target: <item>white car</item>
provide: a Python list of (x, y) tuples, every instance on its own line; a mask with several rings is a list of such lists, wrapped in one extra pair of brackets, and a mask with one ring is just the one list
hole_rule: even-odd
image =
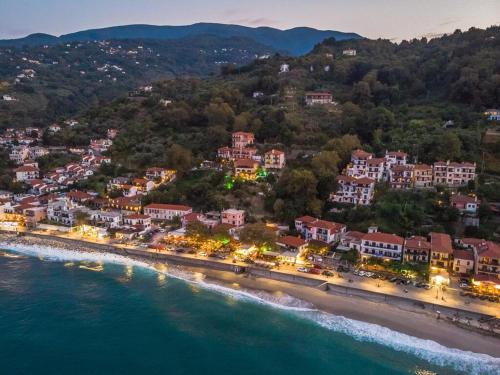
[(358, 275), (363, 277), (366, 276), (366, 272), (364, 271), (360, 271), (359, 270)]
[(309, 272), (307, 268), (303, 267), (299, 267), (298, 266), (297, 271), (305, 273), (308, 273)]

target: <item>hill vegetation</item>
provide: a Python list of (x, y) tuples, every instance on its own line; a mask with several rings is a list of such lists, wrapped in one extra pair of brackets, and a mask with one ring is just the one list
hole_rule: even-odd
[(18, 100), (8, 102), (0, 101), (0, 127), (37, 126), (45, 126), (63, 116), (72, 116), (87, 108), (118, 97), (127, 96), (127, 92), (154, 80), (172, 78), (182, 76), (204, 76), (218, 72), (221, 65), (229, 63), (239, 65), (246, 64), (252, 61), (258, 56), (270, 53), (274, 50), (246, 38), (222, 38), (211, 36), (165, 41), (137, 40), (73, 42), (64, 44), (18, 48), (0, 48), (0, 96), (7, 94)]

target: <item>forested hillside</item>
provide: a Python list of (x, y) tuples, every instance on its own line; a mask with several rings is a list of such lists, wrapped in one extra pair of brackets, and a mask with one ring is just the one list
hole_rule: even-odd
[(107, 101), (126, 95), (128, 91), (155, 80), (184, 76), (205, 76), (219, 71), (221, 66), (228, 63), (241, 65), (251, 62), (258, 56), (272, 53), (273, 49), (244, 38), (223, 38), (211, 36), (201, 36), (169, 41), (135, 40), (76, 42), (63, 44), (17, 48), (0, 48), (0, 99), (4, 94), (13, 97), (14, 101), (0, 101), (0, 127), (45, 126), (61, 117), (74, 115), (103, 101)]
[[(146, 166), (148, 158), (160, 159), (167, 144), (178, 143), (188, 148), (199, 158), (211, 156), (219, 146), (226, 144), (231, 130), (254, 131), (260, 144), (282, 144), (294, 155), (327, 147), (331, 138), (353, 133), (371, 151), (380, 152), (386, 149), (403, 149), (424, 163), (439, 159), (481, 161), (482, 135), (492, 124), (485, 121), (482, 114), (486, 108), (499, 106), (500, 99), (500, 29), (496, 27), (485, 30), (472, 30), (429, 41), (416, 40), (398, 45), (382, 40), (362, 40), (337, 42), (328, 39), (304, 57), (296, 58), (276, 56), (266, 60), (258, 60), (244, 67), (225, 66), (219, 76), (203, 80), (190, 79), (159, 82), (155, 86), (155, 95), (144, 102), (121, 100), (89, 111), (85, 119), (95, 131), (113, 125), (123, 129), (120, 138), (124, 143), (122, 149), (119, 142), (114, 149), (116, 156), (128, 154), (126, 163), (133, 167)], [(310, 90), (330, 90), (339, 104), (334, 106), (308, 108), (303, 103), (304, 93)], [(347, 48), (356, 48), (357, 56), (343, 56), (342, 51)], [(167, 108), (158, 103), (161, 97), (174, 101)], [(279, 74), (280, 66), (285, 63), (290, 65), (290, 72)], [(262, 92), (262, 96), (253, 99), (253, 92)], [(452, 120), (453, 126), (444, 127), (445, 122)], [(137, 152), (130, 153), (130, 147), (135, 147)]]

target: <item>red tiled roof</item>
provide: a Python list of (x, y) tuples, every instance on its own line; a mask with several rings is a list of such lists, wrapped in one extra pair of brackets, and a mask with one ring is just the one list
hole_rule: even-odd
[(322, 220), (317, 220), (311, 223), (308, 223), (310, 226), (325, 229), (327, 229), (331, 231), (340, 232), (343, 227), (345, 227), (345, 225), (334, 222)]
[(288, 246), (297, 248), (306, 244), (306, 241), (298, 237), (290, 236), (286, 236), (279, 238), (276, 242), (276, 243), (281, 244)]
[(257, 161), (250, 159), (238, 159), (234, 161), (234, 166), (237, 168), (254, 168), (258, 163)]
[(478, 254), (482, 257), (486, 257), (491, 258), (500, 259), (500, 245), (491, 241), (487, 241), (479, 250), (478, 248)]
[(403, 245), (404, 241), (404, 239), (394, 234), (384, 233), (380, 232), (377, 232), (373, 233), (369, 233), (363, 236), (363, 240), (373, 241), (378, 242), (389, 243), (394, 244)]
[(66, 195), (71, 198), (80, 200), (85, 199), (91, 199), (92, 197), (92, 195), (82, 191), (71, 191), (66, 194)]
[(448, 234), (432, 232), (431, 235), (431, 249), (433, 252), (437, 252), (451, 254), (453, 251), (452, 247), (451, 238)]
[(387, 152), (387, 155), (392, 156), (399, 157), (403, 157), (407, 156), (407, 153), (400, 151), (390, 151), (392, 152)]
[(144, 209), (152, 209), (169, 210), (184, 211), (188, 211), (192, 209), (192, 207), (184, 205), (168, 204), (152, 203), (144, 207)]
[(199, 220), (200, 213), (196, 212), (192, 212), (188, 214), (184, 216), (183, 215), (183, 220), (187, 222), (195, 222)]
[(360, 149), (357, 149), (352, 152), (352, 156), (358, 158), (367, 158), (371, 156), (372, 156), (372, 154)]
[(142, 214), (131, 214), (124, 217), (126, 219), (134, 220), (141, 219), (146, 219), (150, 218), (150, 216)]
[(463, 250), (459, 250), (455, 249), (454, 251), (453, 249), (453, 255), (455, 259), (468, 260), (474, 260), (474, 255), (471, 251)]
[(452, 204), (461, 204), (476, 203), (477, 201), (477, 199), (478, 198), (460, 194), (456, 194), (451, 197), (450, 200)]
[(431, 244), (427, 240), (425, 237), (417, 236), (413, 236), (411, 237), (406, 239), (405, 242), (405, 247), (407, 248), (423, 250), (430, 250), (431, 248)]
[(15, 172), (38, 172), (39, 170), (38, 168), (31, 166), (21, 166), (16, 169)]
[(385, 159), (381, 158), (372, 158), (374, 159), (369, 159), (367, 162), (368, 165), (376, 165), (383, 164), (385, 161)]
[(373, 179), (365, 177), (363, 177), (361, 178), (355, 179), (355, 181), (357, 184), (366, 185), (373, 184), (375, 181)]
[(416, 164), (415, 167), (416, 170), (428, 170), (432, 169), (432, 167), (426, 164)]

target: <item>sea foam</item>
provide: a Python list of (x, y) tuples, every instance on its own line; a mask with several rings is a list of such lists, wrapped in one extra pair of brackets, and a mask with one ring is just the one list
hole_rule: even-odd
[(178, 268), (170, 267), (165, 270), (159, 270), (151, 264), (123, 256), (107, 253), (79, 251), (36, 245), (27, 245), (7, 243), (0, 243), (0, 247), (15, 252), (54, 261), (84, 261), (132, 266), (136, 266), (165, 274), (170, 277), (182, 280), (186, 282), (198, 285), (205, 289), (237, 299), (250, 301), (288, 312), (309, 320), (326, 329), (348, 335), (359, 341), (371, 342), (383, 345), (395, 350), (411, 354), (430, 363), (440, 366), (445, 366), (464, 373), (476, 375), (483, 374), (500, 374), (500, 359), (488, 355), (446, 347), (434, 341), (422, 339), (401, 333), (382, 326), (331, 314), (315, 309), (311, 304), (285, 294), (278, 297), (270, 293), (244, 289), (236, 289), (208, 281), (198, 273), (189, 272)]

